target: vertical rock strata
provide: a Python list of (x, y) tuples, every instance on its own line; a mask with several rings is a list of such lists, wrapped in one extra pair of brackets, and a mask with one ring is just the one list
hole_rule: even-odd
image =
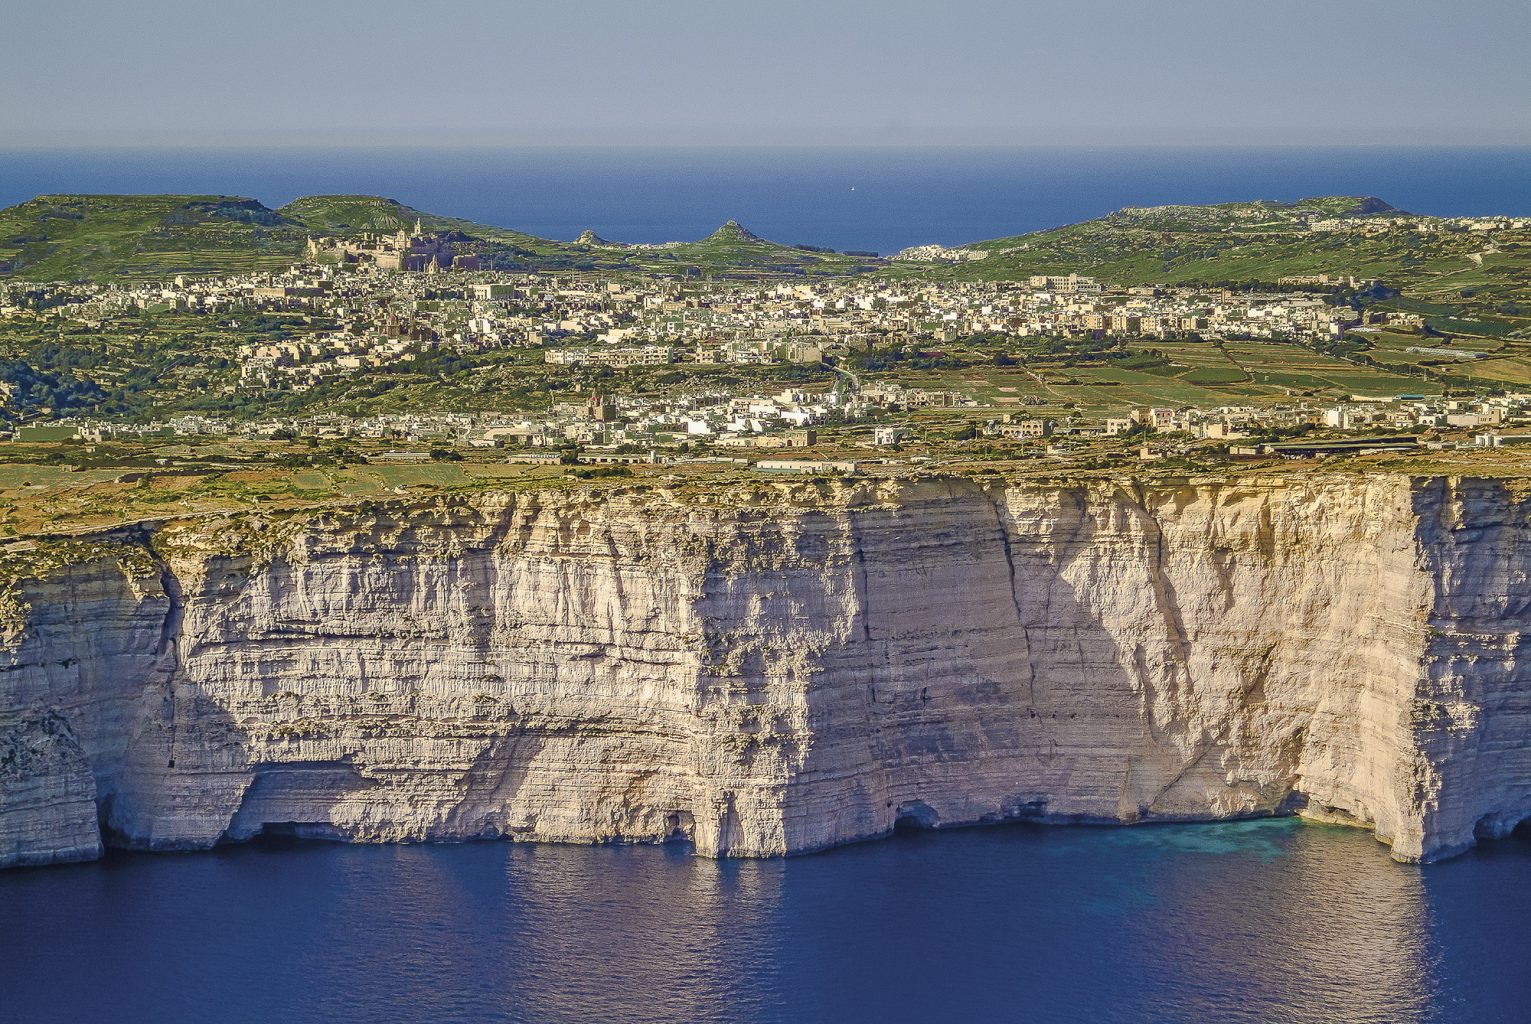
[(1292, 812), (1368, 825), (1406, 861), (1448, 855), (1531, 817), (1531, 692), (1520, 647), (1531, 612), (1527, 502), (1502, 483), (1384, 476), (1310, 476), (1285, 480), (985, 485), (968, 480), (527, 494), (389, 503), (301, 520), (196, 520), (8, 551), (0, 569), (0, 865), (92, 858), (107, 845), (190, 849), (276, 830), (362, 842), (491, 837), (585, 842), (690, 838), (701, 854), (770, 856), (887, 834), (899, 821), (927, 827), (1012, 819), (1113, 822), (1217, 819)]

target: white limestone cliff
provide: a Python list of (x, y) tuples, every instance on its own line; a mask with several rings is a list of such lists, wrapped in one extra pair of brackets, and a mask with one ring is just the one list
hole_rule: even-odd
[(1500, 482), (1334, 474), (1273, 480), (981, 484), (970, 480), (524, 493), (379, 503), (302, 520), (257, 516), (179, 521), (5, 553), (0, 567), (0, 865), (92, 858), (106, 844), (193, 849), (276, 830), (362, 842), (489, 838), (589, 842), (689, 838), (703, 855), (773, 855), (885, 835), (901, 820), (932, 827), (1001, 820), (1081, 821), (1208, 820), (1293, 812), (1369, 826), (1405, 861), (1446, 856), (1531, 817), (1531, 687), (1519, 649), (1531, 614), (1527, 501)]

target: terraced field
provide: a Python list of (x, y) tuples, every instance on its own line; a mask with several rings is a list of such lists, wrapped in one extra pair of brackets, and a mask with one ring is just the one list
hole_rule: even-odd
[(1439, 393), (1440, 388), (1416, 378), (1362, 365), (1325, 355), (1296, 345), (1253, 342), (1228, 342), (1225, 347), (1230, 359), (1245, 369), (1254, 385), (1300, 393), (1342, 397), (1355, 394), (1376, 395), (1394, 395), (1404, 393)]
[[(1440, 383), (1328, 356), (1296, 344), (1249, 342), (1171, 342), (1146, 340), (1132, 343), (1128, 360), (1067, 366), (1036, 364), (1026, 368), (896, 372), (888, 376), (909, 387), (963, 391), (986, 405), (1029, 408), (1048, 416), (1065, 409), (1092, 415), (1123, 414), (1136, 405), (1192, 405), (1205, 408), (1234, 404), (1271, 404), (1302, 399), (1331, 402), (1359, 395), (1440, 394)], [(1022, 406), (1028, 398), (1042, 404)]]
[(163, 278), (177, 274), (212, 274), (277, 269), (291, 265), (307, 236), (304, 228), (251, 199), (219, 196), (108, 196), (64, 195), (42, 197), (0, 211), (0, 274), (38, 280), (95, 280)]

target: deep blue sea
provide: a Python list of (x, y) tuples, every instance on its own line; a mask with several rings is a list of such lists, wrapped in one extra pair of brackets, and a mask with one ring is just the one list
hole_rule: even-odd
[(1195, 149), (1038, 147), (1007, 149), (646, 149), (81, 151), (0, 151), (0, 207), (50, 192), (187, 192), (249, 195), (274, 207), (306, 193), (369, 193), (386, 195), (418, 208), (567, 240), (589, 227), (610, 240), (651, 242), (702, 237), (730, 218), (775, 241), (885, 252), (927, 242), (957, 244), (1080, 221), (1129, 205), (1299, 198), (1319, 194), (1373, 194), (1412, 212), (1442, 215), (1531, 214), (1531, 148), (1339, 148)]
[(9, 1022), (464, 1022), (879, 1022), (938, 1021), (1406, 1024), (1413, 1022), (1517, 1022), (1531, 1019), (1531, 839), (1512, 838), (1427, 869), (1396, 864), (1366, 832), (1289, 821), (1115, 828), (1021, 826), (910, 835), (790, 860), (712, 862), (669, 847), (570, 847), (491, 843), (439, 846), (350, 846), (290, 841), (181, 855), (117, 854), (98, 864), (0, 872), (0, 1019)]

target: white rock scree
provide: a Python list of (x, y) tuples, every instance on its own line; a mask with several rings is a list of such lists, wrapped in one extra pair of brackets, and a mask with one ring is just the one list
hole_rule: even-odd
[(1531, 496), (1499, 481), (1333, 474), (1236, 482), (1111, 481), (987, 484), (964, 479), (560, 491), (387, 501), (301, 519), (260, 514), (166, 522), (13, 548), (0, 560), (0, 866), (93, 859), (107, 846), (196, 849), (272, 831), (364, 842), (495, 838), (581, 842), (690, 840), (700, 855), (765, 856), (808, 851), (915, 827), (1026, 819), (1051, 822), (1201, 821), (1289, 813), (1368, 826), (1406, 862), (1450, 856), (1531, 816), (1531, 672), (1522, 639), (1531, 623)]

